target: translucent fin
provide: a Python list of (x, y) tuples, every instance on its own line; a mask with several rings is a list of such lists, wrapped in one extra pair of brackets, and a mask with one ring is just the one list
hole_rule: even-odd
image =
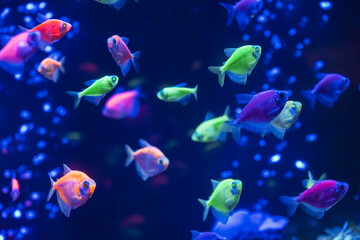
[(334, 104), (335, 100), (332, 98), (325, 96), (322, 94), (317, 94), (317, 98), (322, 105), (328, 108), (332, 108)]
[(190, 95), (187, 96), (177, 101), (179, 103), (185, 106), (190, 102)]
[(42, 51), (46, 52), (46, 47), (50, 45), (49, 43), (42, 40), (40, 40), (37, 45), (38, 46), (36, 47)]
[(60, 209), (66, 217), (69, 217), (70, 215), (71, 210), (70, 206), (69, 206), (63, 201), (57, 191), (57, 198)]
[(202, 205), (204, 208), (204, 210), (202, 220), (205, 221), (207, 217), (210, 207), (208, 206), (207, 205), (207, 201), (202, 199), (198, 199), (198, 200)]
[(138, 141), (140, 146), (142, 147), (146, 147), (153, 146), (147, 142), (147, 141), (143, 139), (139, 139)]
[(130, 40), (128, 39), (130, 38), (122, 37), (121, 37), (122, 40), (127, 46)]
[(185, 83), (182, 83), (178, 84), (172, 87), (178, 87), (176, 88), (185, 87), (188, 85)]
[(205, 116), (204, 122), (205, 121), (207, 121), (214, 118), (216, 116), (211, 112), (207, 112)]
[(49, 173), (49, 176), (51, 184), (51, 188), (50, 189), (47, 197), (47, 201), (49, 201), (54, 193), (55, 191), (55, 189), (53, 189), (53, 186), (55, 182), (54, 181), (51, 177)]
[(125, 150), (127, 154), (127, 158), (125, 162), (125, 167), (128, 167), (132, 162), (134, 160), (133, 155), (134, 152), (129, 145), (126, 144), (125, 146)]
[(301, 202), (301, 206), (304, 211), (309, 215), (318, 219), (320, 219), (324, 216), (325, 210), (326, 209), (318, 208), (314, 207), (309, 205), (310, 204), (302, 203)]
[(286, 131), (286, 129), (282, 129), (272, 126), (271, 128), (271, 132), (272, 132), (274, 136), (281, 140), (283, 139)]
[(51, 80), (55, 83), (57, 83), (60, 73), (59, 69), (57, 69), (54, 74), (51, 78)]
[(232, 81), (242, 85), (245, 85), (247, 80), (247, 74), (238, 74), (228, 71), (226, 71), (226, 73), (228, 76)]
[(81, 100), (81, 96), (80, 98), (78, 92), (72, 91), (66, 91), (66, 95), (67, 94), (73, 97), (74, 97), (74, 108), (76, 109), (78, 106)]
[(225, 50), (224, 48), (224, 52), (226, 56), (227, 57), (231, 57), (231, 55), (238, 49), (236, 48), (226, 48)]
[(213, 207), (211, 209), (212, 213), (217, 220), (224, 224), (226, 224), (228, 220), (229, 216), (229, 214), (227, 213), (222, 212), (218, 210)]
[(60, 64), (59, 68), (62, 73), (65, 74), (66, 72), (64, 67), (65, 59), (66, 59), (64, 55), (60, 60)]
[(327, 175), (328, 174), (324, 173), (320, 176), (319, 181), (326, 180), (327, 179)]
[(309, 102), (311, 107), (314, 111), (315, 106), (315, 102), (316, 98), (314, 94), (313, 95), (312, 90), (308, 90), (304, 91), (301, 91), (301, 93), (305, 99), (306, 98)]
[(239, 94), (235, 95), (236, 100), (238, 104), (247, 104), (252, 99), (254, 95), (248, 94)]
[(271, 132), (271, 127), (270, 123), (266, 122), (262, 123), (258, 122), (246, 122), (241, 124), (242, 128), (254, 133), (261, 135), (263, 137)]
[(243, 31), (246, 28), (250, 21), (250, 17), (245, 13), (240, 11), (237, 11), (236, 14), (236, 18), (238, 25), (239, 29)]
[(136, 118), (138, 116), (140, 107), (140, 104), (138, 99), (134, 99), (134, 103), (131, 111), (129, 114), (129, 117), (134, 118)]
[(213, 185), (213, 190), (215, 190), (215, 189), (218, 185), (220, 182), (216, 180), (211, 179), (212, 187)]
[(72, 171), (67, 165), (63, 164), (64, 174), (65, 175)]
[(149, 177), (138, 164), (138, 163), (135, 162), (135, 167), (137, 171), (138, 174), (143, 181), (146, 181)]
[(133, 65), (136, 72), (139, 73), (139, 61), (141, 54), (141, 52), (139, 51), (136, 52), (131, 55), (133, 55), (133, 59), (131, 60)]
[(197, 100), (197, 95), (198, 85), (196, 85), (193, 89), (193, 93), (195, 100), (196, 102)]
[(288, 207), (287, 210), (288, 216), (291, 217), (295, 212), (299, 204), (299, 203), (295, 201), (295, 197), (285, 196), (280, 196), (280, 198), (279, 198), (282, 204), (286, 205)]
[(190, 230), (190, 231), (192, 235), (192, 240), (196, 240), (196, 239), (201, 233), (197, 231), (193, 230)]
[(48, 20), (49, 19), (45, 16), (39, 13), (38, 12), (36, 19), (38, 22), (42, 23)]
[(126, 2), (126, 0), (119, 0), (112, 4), (112, 5), (117, 11), (121, 10), (122, 6), (123, 7)]
[(21, 32), (26, 32), (30, 30), (20, 25), (18, 25), (18, 29), (19, 28)]
[(89, 80), (84, 82), (83, 84), (86, 86), (90, 86), (95, 83), (98, 79), (93, 79), (95, 80)]
[(227, 136), (227, 132), (221, 132), (219, 135), (218, 139), (217, 140), (222, 142), (226, 142)]
[(234, 18), (235, 14), (236, 13), (234, 7), (233, 9), (233, 5), (224, 3), (220, 3), (220, 5), (224, 7), (228, 12), (227, 24), (228, 28), (231, 24)]
[(220, 70), (221, 67), (210, 66), (209, 68), (208, 66), (209, 71), (213, 73), (218, 75), (218, 81), (221, 87), (223, 87), (225, 78), (225, 73)]
[(105, 95), (104, 93), (103, 95), (99, 96), (84, 96), (84, 99), (93, 104), (97, 106), (98, 106), (101, 101)]
[(239, 145), (241, 145), (241, 127), (239, 126), (235, 127), (234, 127), (231, 132), (233, 138), (235, 142)]
[(230, 106), (226, 106), (225, 110), (224, 111), (223, 116), (229, 116), (230, 112)]
[(124, 77), (126, 76), (130, 69), (131, 63), (131, 61), (129, 60), (127, 61), (122, 65), (120, 65), (121, 71)]

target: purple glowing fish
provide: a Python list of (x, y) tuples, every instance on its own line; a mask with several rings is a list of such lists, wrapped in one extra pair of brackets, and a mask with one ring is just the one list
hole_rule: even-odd
[(202, 233), (197, 231), (191, 230), (192, 238), (192, 240), (226, 240), (226, 238), (221, 236), (216, 233), (212, 232), (204, 232)]
[[(0, 51), (0, 66), (5, 70), (13, 74), (22, 73), (24, 68), (24, 63), (34, 54), (41, 39), (41, 35), (39, 31), (35, 31), (33, 32), (24, 32), (19, 34), (12, 37)], [(3, 36), (1, 40), (6, 42), (7, 37)]]
[(310, 188), (306, 190), (297, 197), (280, 196), (280, 201), (284, 204), (288, 206), (288, 215), (291, 216), (294, 214), (299, 204), (300, 204), (304, 211), (311, 216), (319, 219), (322, 218), (326, 210), (328, 210), (337, 203), (344, 197), (348, 190), (349, 186), (347, 183), (339, 182), (332, 180), (321, 180), (323, 181), (318, 181)]
[(250, 21), (250, 19), (256, 15), (262, 8), (263, 4), (263, 0), (240, 0), (240, 1), (233, 5), (224, 3), (219, 4), (229, 11), (228, 12), (227, 26), (230, 26), (234, 18), (235, 17), (238, 23), (240, 30), (245, 30), (246, 27)]
[(318, 77), (321, 78), (320, 83), (316, 84), (313, 90), (302, 91), (303, 96), (309, 100), (312, 109), (316, 108), (315, 107), (315, 101), (316, 99), (327, 108), (331, 108), (338, 99), (338, 98), (348, 87), (350, 83), (349, 79), (341, 75), (337, 74), (318, 74)]
[(261, 92), (255, 95), (244, 94), (240, 94), (236, 95), (237, 102), (240, 104), (248, 103), (241, 112), (235, 121), (231, 122), (226, 122), (222, 130), (226, 132), (231, 132), (235, 141), (240, 145), (240, 141), (241, 127), (249, 131), (259, 134), (263, 136), (269, 131), (271, 131), (270, 123), (275, 117), (279, 115), (287, 101), (290, 94), (286, 91), (274, 90), (269, 90), (267, 91)]

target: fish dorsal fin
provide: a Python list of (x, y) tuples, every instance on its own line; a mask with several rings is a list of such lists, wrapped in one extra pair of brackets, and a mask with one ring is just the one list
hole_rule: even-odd
[(308, 179), (310, 180), (314, 180), (314, 178), (311, 172), (312, 171), (308, 171)]
[(193, 230), (190, 231), (192, 235), (192, 240), (195, 240), (200, 234), (200, 232)]
[(238, 49), (236, 48), (228, 48), (224, 49), (224, 52), (227, 57), (231, 57), (231, 55)]
[(212, 187), (213, 185), (213, 190), (215, 190), (217, 186), (218, 186), (220, 182), (216, 180), (211, 179)]
[(325, 173), (323, 173), (318, 180), (320, 180), (318, 181), (326, 180), (327, 176), (327, 174)]
[(236, 100), (238, 103), (239, 104), (246, 104), (252, 99), (254, 95), (250, 94), (238, 94), (236, 95), (235, 96)]
[(138, 141), (140, 146), (142, 147), (146, 147), (153, 146), (147, 142), (147, 141), (143, 139), (139, 139)]
[(230, 112), (230, 106), (229, 105), (225, 107), (227, 108), (225, 108), (223, 116), (229, 116)]
[(95, 83), (98, 79), (94, 79), (96, 80), (89, 80), (84, 82), (85, 87), (86, 86), (90, 86)]
[(67, 165), (63, 164), (64, 171), (64, 175), (65, 175), (70, 172), (71, 172), (71, 170)]
[(179, 84), (178, 84), (172, 87), (185, 87), (188, 85), (185, 83), (181, 83)]
[(36, 19), (38, 22), (42, 23), (50, 19), (47, 18), (47, 17), (39, 13), (38, 12)]
[(121, 93), (125, 91), (125, 88), (121, 86), (120, 86), (116, 88), (114, 92), (115, 93)]
[(18, 27), (21, 32), (26, 32), (30, 30), (20, 25), (18, 25)]
[(213, 113), (209, 111), (209, 112), (206, 113), (204, 121), (206, 121), (214, 118), (215, 117)]
[(129, 39), (125, 37), (121, 37), (122, 40), (127, 46), (130, 40)]

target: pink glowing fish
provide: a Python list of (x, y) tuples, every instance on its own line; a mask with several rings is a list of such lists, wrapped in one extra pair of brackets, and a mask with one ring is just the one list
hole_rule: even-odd
[(136, 118), (139, 112), (139, 106), (140, 108), (139, 100), (138, 98), (142, 96), (139, 90), (135, 89), (128, 91), (123, 91), (123, 88), (118, 88), (117, 93), (111, 96), (111, 98), (106, 102), (104, 107), (102, 110), (102, 114), (106, 117), (114, 119), (120, 119), (125, 117)]
[[(24, 63), (34, 54), (41, 39), (41, 33), (38, 31), (34, 31), (32, 32), (24, 32), (14, 36), (7, 43), (0, 51), (0, 66), (8, 72), (13, 74), (22, 73), (24, 68)], [(6, 41), (7, 36), (3, 36), (1, 40)]]
[(112, 37), (108, 38), (107, 43), (109, 51), (117, 64), (121, 69), (122, 75), (126, 76), (130, 68), (132, 62), (135, 69), (138, 73), (138, 65), (137, 61), (140, 57), (141, 54), (140, 51), (134, 52), (136, 53), (131, 53), (127, 45), (129, 43), (129, 39), (124, 37), (120, 37), (117, 35), (113, 35)]

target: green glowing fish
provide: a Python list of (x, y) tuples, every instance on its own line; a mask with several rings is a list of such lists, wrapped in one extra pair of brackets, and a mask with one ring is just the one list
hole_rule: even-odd
[(168, 102), (178, 102), (184, 105), (188, 104), (190, 100), (191, 94), (194, 95), (196, 101), (197, 99), (197, 94), (198, 86), (197, 86), (193, 88), (188, 88), (186, 87), (186, 83), (182, 83), (172, 87), (167, 87), (163, 89), (157, 93), (157, 97), (161, 100)]
[(212, 66), (208, 68), (211, 72), (217, 74), (219, 83), (222, 88), (223, 84), (224, 86), (225, 72), (231, 80), (237, 83), (242, 85), (246, 84), (247, 76), (251, 74), (257, 63), (261, 55), (261, 47), (257, 45), (247, 45), (239, 48), (226, 48), (224, 51), (226, 56), (229, 57), (222, 67), (216, 67)]
[(271, 131), (277, 138), (282, 139), (284, 138), (285, 131), (291, 127), (297, 120), (302, 108), (302, 104), (299, 102), (291, 101), (287, 101), (284, 107), (279, 115), (270, 122), (271, 126)]
[(226, 139), (227, 133), (221, 131), (223, 123), (227, 121), (231, 121), (232, 120), (229, 116), (228, 117), (230, 108), (228, 107), (227, 106), (223, 115), (215, 118), (213, 114), (210, 111), (206, 114), (204, 122), (203, 122), (198, 126), (193, 134), (192, 133), (191, 139), (196, 142), (201, 142), (205, 143), (219, 141), (223, 141), (223, 143)]
[(87, 88), (80, 92), (68, 91), (66, 91), (67, 94), (75, 98), (74, 104), (74, 108), (77, 108), (83, 96), (87, 101), (88, 101), (96, 105), (98, 105), (103, 97), (109, 92), (115, 88), (118, 83), (119, 78), (114, 75), (110, 75), (112, 76), (105, 76), (99, 79), (95, 80), (90, 80), (83, 83), (87, 86), (89, 86)]
[(208, 201), (200, 199), (197, 200), (204, 206), (203, 221), (205, 221), (209, 211), (210, 207), (215, 218), (224, 224), (228, 222), (229, 215), (234, 209), (240, 200), (240, 196), (242, 191), (242, 182), (239, 180), (230, 179), (226, 179), (220, 182), (213, 180), (211, 180), (214, 189)]
[(303, 187), (307, 189), (310, 189), (313, 185), (319, 181), (326, 180), (327, 176), (327, 174), (325, 173), (322, 174), (318, 180), (315, 180), (311, 172), (309, 170), (308, 172), (308, 179), (303, 180), (302, 183)]

